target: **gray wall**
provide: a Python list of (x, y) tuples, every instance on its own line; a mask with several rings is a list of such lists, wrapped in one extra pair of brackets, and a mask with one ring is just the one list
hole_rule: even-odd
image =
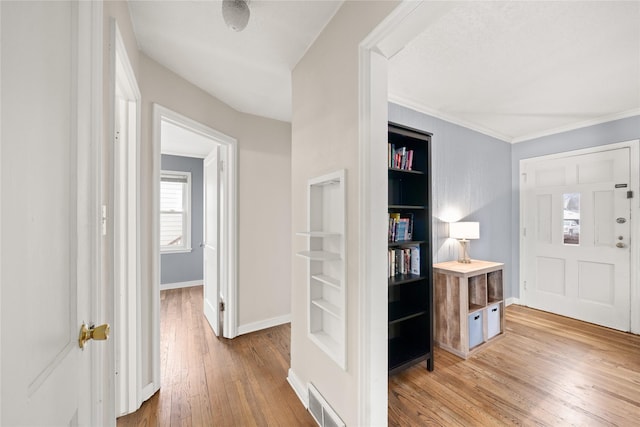
[[(459, 242), (448, 238), (448, 229), (447, 222), (461, 220), (480, 222), (480, 239), (470, 242), (470, 254), (472, 258), (505, 263), (505, 279), (508, 279), (513, 269), (511, 247), (512, 238), (510, 226), (512, 205), (511, 148), (510, 144), (474, 131), (397, 105), (389, 103), (389, 120), (393, 122), (433, 133), (432, 142), (432, 202), (434, 221), (433, 246), (434, 262), (450, 261), (458, 258)], [(508, 297), (513, 296), (510, 292), (511, 285), (505, 280), (505, 291)]]
[(519, 223), (520, 216), (519, 201), (519, 160), (546, 155), (632, 140), (640, 138), (640, 115), (618, 120), (539, 138), (512, 145), (511, 173), (513, 194), (511, 213), (511, 232), (512, 240), (510, 245), (513, 251), (512, 266), (512, 296), (519, 297)]
[(203, 250), (200, 246), (203, 238), (203, 159), (168, 155), (162, 154), (161, 159), (161, 170), (191, 172), (191, 241), (192, 251), (189, 253), (161, 254), (161, 284), (176, 283), (203, 280)]

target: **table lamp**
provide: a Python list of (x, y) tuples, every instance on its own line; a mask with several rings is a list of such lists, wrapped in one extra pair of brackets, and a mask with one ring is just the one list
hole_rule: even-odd
[(470, 239), (479, 239), (479, 222), (454, 222), (449, 224), (449, 237), (452, 238), (458, 239), (462, 247), (461, 252), (462, 256), (457, 261), (461, 263), (470, 263), (471, 261), (468, 254), (468, 244)]

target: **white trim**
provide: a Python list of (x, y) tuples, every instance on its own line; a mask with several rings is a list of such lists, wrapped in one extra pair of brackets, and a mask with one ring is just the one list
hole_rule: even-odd
[(289, 314), (284, 315), (262, 320), (241, 325), (239, 325), (238, 330), (238, 335), (242, 335), (273, 327), (291, 322), (291, 315)]
[[(1, 84), (0, 86), (0, 176), (2, 176), (2, 139), (1, 135), (2, 121), (1, 119), (2, 115), (2, 103)], [(0, 331), (1, 329), (1, 323), (2, 291), (2, 268), (2, 264), (0, 261)], [(2, 221), (1, 217), (2, 207), (2, 197), (1, 184), (0, 186), (0, 243), (2, 240)], [(2, 341), (0, 338), (0, 384), (4, 384), (2, 382), (1, 366), (2, 368)], [(0, 42), (0, 82), (2, 81), (1, 77), (2, 63), (2, 53), (2, 45)], [(0, 402), (0, 421), (2, 418), (2, 402)], [(0, 1), (0, 23), (1, 21), (2, 9), (2, 5)], [(0, 247), (0, 260), (2, 260), (2, 255), (1, 244)]]
[[(222, 176), (220, 168), (220, 155), (223, 150), (218, 144), (213, 145), (215, 146), (203, 161), (203, 251), (202, 255), (203, 263), (203, 313), (217, 338), (221, 333), (221, 321), (218, 310), (223, 300), (221, 283), (226, 283), (226, 266), (220, 262), (219, 251), (222, 245), (226, 243), (226, 233), (221, 232), (220, 227), (222, 220), (219, 208), (222, 204), (220, 200), (224, 194), (221, 194)], [(208, 209), (216, 209), (215, 215), (211, 215)], [(213, 256), (214, 252), (216, 260), (210, 260), (208, 256)], [(212, 238), (216, 241), (210, 241), (211, 234), (215, 234)], [(216, 187), (211, 192), (211, 186)], [(226, 200), (222, 203), (226, 205)], [(211, 233), (212, 229), (216, 232)], [(215, 264), (215, 268), (211, 268)]]
[(151, 204), (153, 213), (151, 219), (152, 227), (152, 232), (150, 238), (151, 242), (151, 296), (150, 325), (151, 331), (145, 331), (151, 335), (151, 344), (149, 354), (150, 361), (145, 361), (151, 363), (152, 369), (151, 381), (145, 387), (155, 386), (158, 390), (161, 386), (160, 335), (160, 282), (161, 272), (159, 235), (160, 237), (160, 215), (159, 211), (160, 205), (161, 142), (161, 116), (156, 104), (153, 104), (152, 127), (152, 169), (151, 173), (152, 185), (152, 197)]
[(186, 247), (188, 248), (180, 249), (161, 249), (161, 255), (177, 254), (182, 253), (189, 253), (193, 252), (193, 248), (191, 247)]
[(602, 116), (595, 118), (566, 125), (538, 132), (515, 138), (510, 141), (513, 144), (522, 142), (546, 136), (557, 134), (604, 123), (640, 115), (640, 108), (639, 108), (629, 110), (612, 114)]
[[(104, 53), (103, 38), (104, 20), (103, 13), (104, 9), (102, 0), (96, 0), (79, 6), (80, 13), (87, 15), (90, 27), (89, 41), (91, 54), (90, 63), (92, 80), (89, 89), (91, 93), (90, 118), (91, 125), (87, 153), (85, 160), (90, 172), (88, 185), (91, 194), (88, 203), (91, 240), (90, 269), (93, 283), (88, 284), (91, 300), (91, 312), (95, 319), (103, 319), (113, 301), (113, 294), (108, 298), (102, 300), (100, 290), (102, 281), (103, 263), (101, 214), (102, 210), (102, 182), (103, 178), (102, 153), (104, 134), (103, 124), (104, 82)], [(115, 417), (113, 378), (113, 371), (109, 369), (113, 364), (113, 353), (106, 346), (103, 351), (93, 351), (91, 357), (91, 366), (92, 374), (90, 419), (92, 425), (109, 425)]]
[(202, 286), (204, 281), (200, 280), (193, 280), (195, 281), (176, 282), (174, 283), (160, 284), (160, 290), (178, 289), (198, 286)]
[(302, 382), (292, 369), (290, 368), (288, 372), (287, 380), (290, 385), (302, 403), (306, 410), (308, 408), (308, 388), (304, 386)]
[(583, 128), (612, 121), (640, 115), (640, 109), (638, 108), (581, 121), (521, 136), (515, 137), (509, 136), (448, 114), (426, 106), (419, 101), (389, 93), (389, 101), (396, 104), (425, 114), (469, 129), (511, 144), (514, 144), (551, 135)]
[[(635, 194), (631, 206), (631, 218), (640, 218), (640, 140), (632, 140), (622, 142), (602, 145), (583, 149), (574, 150), (535, 157), (520, 160), (518, 172), (520, 178), (518, 191), (519, 195), (519, 220), (518, 229), (520, 250), (519, 255), (519, 264), (520, 274), (519, 285), (520, 303), (526, 306), (526, 295), (524, 291), (524, 281), (526, 270), (525, 244), (523, 237), (524, 210), (523, 183), (522, 172), (527, 163), (556, 159), (569, 156), (574, 156), (595, 153), (623, 148), (630, 148), (630, 189)], [(630, 332), (640, 335), (640, 275), (638, 271), (640, 264), (640, 245), (630, 244)], [(640, 242), (640, 221), (636, 220), (630, 222), (630, 242)]]
[(511, 143), (514, 138), (500, 133), (456, 117), (428, 107), (418, 101), (394, 95), (390, 93), (389, 96), (389, 101), (396, 104), (447, 122), (463, 127), (500, 140), (504, 142)]
[[(154, 189), (153, 210), (153, 219), (154, 239), (152, 251), (152, 264), (154, 276), (152, 280), (152, 291), (154, 295), (154, 300), (152, 306), (152, 316), (154, 324), (152, 352), (155, 358), (159, 358), (160, 343), (159, 338), (159, 303), (160, 249), (158, 245), (159, 229), (159, 202), (161, 139), (160, 130), (161, 121), (165, 121), (213, 140), (219, 144), (226, 147), (225, 171), (228, 175), (228, 184), (227, 193), (229, 198), (227, 217), (228, 218), (227, 231), (229, 238), (225, 254), (222, 249), (218, 252), (220, 259), (227, 263), (228, 281), (226, 308), (224, 315), (224, 338), (234, 338), (238, 333), (237, 308), (238, 292), (237, 285), (238, 231), (237, 223), (238, 207), (238, 179), (237, 160), (238, 152), (236, 139), (158, 104), (153, 103), (153, 146), (152, 150), (153, 162), (152, 176)], [(154, 364), (154, 372), (158, 372), (153, 381), (159, 384), (160, 368), (160, 363), (158, 359)]]
[(163, 149), (162, 151), (162, 155), (166, 155), (184, 157), (200, 159), (204, 159), (208, 156), (206, 155), (197, 154), (191, 153), (187, 153), (176, 151)]
[[(115, 328), (122, 331), (118, 336), (114, 345), (120, 365), (113, 368), (121, 374), (114, 381), (116, 399), (114, 405), (117, 416), (133, 412), (139, 408), (143, 401), (141, 397), (142, 365), (142, 320), (140, 253), (140, 158), (141, 124), (141, 94), (117, 20), (113, 16), (110, 20), (110, 97), (109, 156), (111, 163), (112, 188), (107, 205), (111, 207), (113, 220), (111, 226), (113, 232), (112, 249), (114, 291), (118, 298), (113, 298), (114, 306), (112, 310)], [(121, 140), (126, 141), (128, 147), (119, 147), (127, 153), (115, 151), (115, 116), (118, 88), (127, 106), (127, 121), (121, 124)], [(117, 167), (126, 168), (124, 179)], [(119, 193), (120, 184), (125, 184), (124, 194)], [(118, 199), (125, 198), (124, 206), (120, 206)], [(125, 260), (120, 259), (124, 251)], [(133, 249), (131, 239), (135, 241)], [(131, 128), (132, 122), (136, 128)], [(130, 281), (133, 277), (133, 287)]]
[(359, 249), (358, 291), (359, 311), (357, 328), (359, 332), (358, 355), (358, 400), (357, 416), (359, 425), (387, 425), (388, 401), (387, 391), (388, 379), (388, 353), (387, 332), (388, 299), (384, 256), (387, 248), (386, 235), (387, 193), (383, 189), (387, 187), (387, 169), (378, 165), (386, 165), (388, 108), (387, 67), (388, 58), (402, 49), (406, 43), (422, 31), (425, 27), (455, 6), (454, 2), (431, 2), (404, 0), (359, 44), (359, 144), (358, 148), (359, 164), (359, 230), (358, 245)]
[(149, 383), (141, 389), (141, 393), (140, 394), (142, 402), (146, 401), (153, 396), (160, 387), (153, 383)]
[[(387, 248), (386, 236), (387, 170), (373, 166), (386, 163), (388, 108), (387, 77), (387, 59), (381, 54), (378, 46), (391, 36), (395, 29), (420, 6), (421, 2), (402, 1), (359, 45), (359, 143), (358, 147), (359, 163), (359, 255), (358, 312), (359, 348), (357, 365), (358, 369), (358, 400), (357, 417), (359, 425), (387, 425), (388, 415), (388, 362), (387, 323), (388, 299), (384, 256)], [(384, 46), (384, 51), (393, 54), (399, 50), (397, 45)]]
[(520, 300), (519, 298), (511, 297), (509, 298), (507, 298), (505, 302), (505, 306), (509, 306), (514, 304), (517, 305), (522, 305)]
[[(76, 5), (73, 17), (77, 40), (74, 45), (76, 61), (77, 92), (75, 96), (78, 115), (74, 123), (76, 133), (77, 167), (76, 192), (72, 197), (82, 196), (83, 200), (77, 199), (78, 237), (89, 245), (83, 249), (88, 264), (87, 277), (77, 277), (81, 281), (78, 285), (87, 296), (89, 306), (87, 311), (92, 318), (86, 320), (101, 323), (108, 319), (108, 314), (112, 304), (113, 292), (109, 287), (102, 286), (103, 253), (100, 219), (103, 182), (102, 151), (104, 135), (103, 122), (103, 53), (103, 3), (99, 0), (92, 2), (80, 2)], [(90, 349), (87, 377), (90, 382), (90, 395), (79, 399), (87, 402), (85, 415), (91, 425), (111, 425), (115, 416), (113, 409), (113, 355), (111, 346), (95, 346)]]

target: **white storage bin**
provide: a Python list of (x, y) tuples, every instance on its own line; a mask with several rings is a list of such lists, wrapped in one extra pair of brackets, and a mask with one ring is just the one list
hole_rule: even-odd
[(471, 313), (468, 318), (469, 326), (469, 350), (475, 347), (483, 342), (482, 314), (482, 311)]
[(497, 335), (501, 332), (500, 311), (500, 303), (492, 305), (487, 308), (487, 315), (488, 335), (488, 339), (489, 339)]

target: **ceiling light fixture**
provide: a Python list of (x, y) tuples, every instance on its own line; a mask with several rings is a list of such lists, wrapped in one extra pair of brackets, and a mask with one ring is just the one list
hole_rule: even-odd
[(238, 32), (243, 30), (247, 25), (250, 15), (249, 0), (223, 0), (222, 5), (222, 15), (227, 26), (233, 30)]

